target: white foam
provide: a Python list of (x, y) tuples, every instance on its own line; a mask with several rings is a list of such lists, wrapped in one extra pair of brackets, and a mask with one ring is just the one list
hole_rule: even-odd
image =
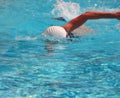
[(57, 0), (55, 4), (54, 3), (54, 7), (52, 11), (50, 12), (57, 17), (63, 17), (67, 20), (70, 20), (79, 15), (80, 11), (80, 7), (78, 3), (70, 2), (66, 2), (62, 0)]
[(24, 36), (26, 37), (20, 36), (16, 36), (16, 38), (15, 39), (19, 41), (24, 40), (36, 40), (37, 39), (37, 35), (36, 37)]

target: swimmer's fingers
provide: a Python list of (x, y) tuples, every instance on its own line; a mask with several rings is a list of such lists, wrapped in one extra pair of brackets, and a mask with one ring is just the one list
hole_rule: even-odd
[(115, 13), (118, 20), (120, 20), (120, 11)]

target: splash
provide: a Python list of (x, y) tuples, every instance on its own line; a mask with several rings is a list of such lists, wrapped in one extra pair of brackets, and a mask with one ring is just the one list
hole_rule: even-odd
[(20, 41), (27, 41), (34, 40), (38, 39), (37, 35), (36, 37), (24, 36), (26, 37), (20, 36), (16, 36), (15, 40)]
[(66, 2), (62, 0), (57, 0), (55, 4), (54, 3), (54, 7), (52, 11), (50, 12), (56, 17), (62, 17), (66, 19), (66, 20), (70, 20), (79, 15), (80, 11), (80, 7), (78, 3), (70, 2)]

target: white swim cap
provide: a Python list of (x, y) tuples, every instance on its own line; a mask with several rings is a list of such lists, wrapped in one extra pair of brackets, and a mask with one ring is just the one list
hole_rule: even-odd
[(66, 37), (67, 33), (65, 29), (63, 27), (59, 26), (51, 26), (47, 28), (43, 33), (43, 35), (46, 35), (58, 37)]

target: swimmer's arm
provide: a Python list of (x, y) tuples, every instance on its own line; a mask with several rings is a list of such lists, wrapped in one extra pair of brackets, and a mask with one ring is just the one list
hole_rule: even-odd
[(65, 27), (66, 31), (70, 32), (82, 25), (88, 20), (93, 19), (109, 18), (113, 18), (120, 19), (120, 11), (118, 12), (86, 12), (75, 18), (63, 26), (64, 29)]

